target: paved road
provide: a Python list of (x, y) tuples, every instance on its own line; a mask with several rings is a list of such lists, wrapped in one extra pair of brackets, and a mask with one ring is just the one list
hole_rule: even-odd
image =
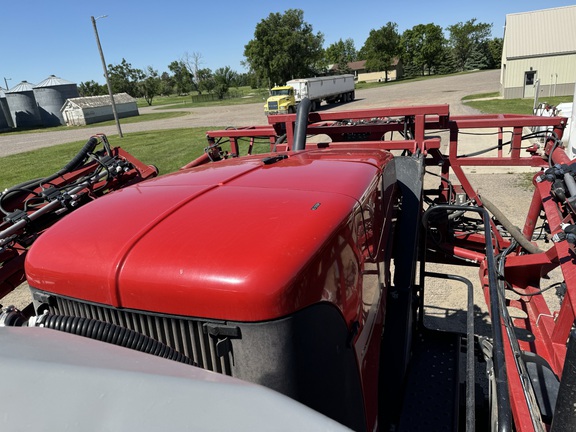
[[(447, 103), (451, 105), (451, 114), (472, 114), (474, 110), (464, 105), (460, 101), (465, 95), (497, 91), (499, 87), (499, 70), (493, 70), (416, 82), (409, 82), (356, 91), (356, 100), (350, 103), (321, 108), (335, 111), (362, 108), (396, 106), (425, 105)], [(266, 124), (267, 120), (263, 113), (263, 103), (220, 107), (208, 107), (183, 109), (188, 115), (176, 118), (121, 125), (124, 134), (143, 131), (193, 127), (230, 126), (245, 126)], [(97, 127), (82, 129), (69, 128), (70, 130), (0, 136), (0, 157), (63, 143), (86, 140), (95, 133), (104, 133), (112, 137), (118, 133), (115, 126)], [(141, 108), (141, 113), (149, 112), (156, 107)]]

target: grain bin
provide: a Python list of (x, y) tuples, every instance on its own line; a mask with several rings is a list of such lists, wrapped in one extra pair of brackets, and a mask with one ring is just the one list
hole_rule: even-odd
[(8, 129), (13, 127), (12, 121), (8, 107), (4, 91), (0, 89), (0, 130)]
[(34, 85), (25, 81), (23, 81), (11, 89), (5, 92), (11, 117), (16, 128), (23, 127), (33, 127), (43, 125), (33, 91)]
[(43, 126), (56, 126), (65, 124), (61, 111), (61, 109), (67, 99), (79, 97), (78, 89), (76, 84), (51, 75), (33, 88), (34, 95), (36, 100), (41, 117)]

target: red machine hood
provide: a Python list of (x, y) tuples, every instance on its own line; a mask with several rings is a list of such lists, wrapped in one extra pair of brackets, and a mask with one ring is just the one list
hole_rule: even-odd
[(359, 199), (392, 155), (382, 151), (324, 151), (318, 152), (302, 152), (268, 165), (262, 162), (263, 156), (224, 161), (164, 176), (112, 193), (77, 210), (45, 232), (34, 244), (27, 256), (26, 269), (29, 284), (34, 288), (87, 301), (134, 309), (190, 316), (240, 320), (263, 320), (285, 315), (318, 300), (323, 287), (296, 292), (295, 282), (309, 261), (320, 253), (338, 227), (349, 222), (350, 216)]

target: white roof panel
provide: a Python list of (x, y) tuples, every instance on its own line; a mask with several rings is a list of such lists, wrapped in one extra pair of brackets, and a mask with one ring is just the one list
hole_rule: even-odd
[[(94, 108), (103, 106), (107, 106), (111, 105), (110, 95), (105, 95), (103, 96), (80, 97), (74, 98), (69, 98), (67, 101), (81, 108)], [(118, 94), (114, 94), (114, 100), (116, 104), (120, 104), (127, 103), (136, 102), (136, 99), (126, 93), (120, 93)]]

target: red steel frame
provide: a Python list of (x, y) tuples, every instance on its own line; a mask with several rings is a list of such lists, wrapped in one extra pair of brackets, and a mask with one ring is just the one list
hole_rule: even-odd
[[(542, 117), (527, 115), (501, 115), (450, 116), (448, 104), (394, 108), (382, 108), (351, 111), (327, 111), (309, 113), (306, 133), (310, 135), (328, 134), (327, 142), (308, 143), (305, 148), (340, 147), (378, 148), (424, 154), (427, 166), (441, 166), (440, 198), (446, 202), (451, 200), (449, 185), (455, 190), (463, 192), (478, 205), (482, 205), (482, 199), (474, 189), (465, 175), (464, 167), (477, 166), (520, 166), (548, 168), (551, 156), (554, 163), (572, 163), (561, 146), (555, 146), (550, 134), (541, 150), (535, 145), (522, 151), (522, 137), (525, 133), (524, 128), (543, 127), (552, 132), (560, 139), (567, 120), (561, 117)], [(567, 288), (560, 310), (553, 313), (542, 296), (522, 296), (517, 300), (507, 300), (508, 306), (516, 307), (526, 312), (526, 319), (518, 318), (513, 321), (514, 326), (524, 329), (533, 335), (532, 339), (520, 341), (520, 349), (540, 355), (547, 361), (556, 375), (561, 378), (566, 352), (566, 342), (576, 316), (576, 268), (566, 241), (555, 243), (545, 252), (529, 255), (516, 252), (508, 257), (505, 268), (506, 280), (519, 292), (529, 294), (539, 290), (540, 277), (560, 265)], [(269, 116), (267, 126), (208, 132), (209, 141), (226, 137), (230, 139), (231, 153), (239, 154), (238, 138), (250, 138), (249, 153), (256, 138), (268, 138), (271, 150), (280, 151), (290, 150), (293, 144), (296, 114)], [(531, 239), (540, 214), (544, 210), (552, 235), (562, 231), (561, 223), (574, 223), (573, 215), (565, 210), (562, 204), (550, 199), (551, 182), (535, 183), (535, 190), (523, 231), (526, 238)], [(513, 416), (517, 430), (528, 431), (534, 430), (507, 334), (503, 329), (506, 346), (505, 352)], [(455, 255), (477, 262), (480, 266), (480, 277), (488, 305), (490, 304), (486, 263), (483, 237), (471, 234), (464, 240), (447, 246)], [(459, 153), (461, 131), (478, 130), (495, 130), (496, 144), (496, 156), (468, 156)], [(449, 132), (448, 154), (442, 153), (441, 140), (437, 137), (428, 137), (426, 132), (439, 131)], [(497, 254), (510, 244), (493, 228)], [(276, 137), (285, 134), (285, 142), (275, 145)], [(510, 148), (505, 147), (504, 139), (511, 132)], [(451, 172), (460, 183), (450, 182)], [(188, 166), (205, 162), (202, 157)], [(399, 139), (392, 139), (394, 133), (401, 135)], [(352, 136), (360, 141), (349, 141)], [(391, 139), (384, 140), (389, 133)]]
[[(111, 156), (120, 161), (128, 161), (131, 167), (120, 176), (109, 179), (101, 180), (86, 187), (75, 195), (77, 201), (86, 201), (94, 199), (110, 191), (127, 186), (157, 175), (159, 171), (153, 166), (146, 165), (119, 147), (111, 148)], [(0, 242), (0, 299), (7, 295), (25, 280), (24, 267), (24, 262), (28, 249), (29, 244), (21, 244), (16, 240), (10, 241)], [(62, 187), (70, 184), (79, 179), (91, 174), (99, 167), (99, 163), (95, 161), (90, 161), (77, 169), (60, 176), (51, 181), (49, 185), (57, 187)], [(33, 193), (21, 195), (16, 198), (7, 200), (6, 206), (11, 209), (22, 208), (24, 202), (35, 194)], [(61, 212), (62, 208), (58, 207), (48, 215), (48, 221), (41, 225), (43, 230), (53, 223), (65, 213)], [(0, 232), (11, 227), (9, 222), (0, 220)], [(28, 210), (29, 214), (42, 208), (47, 202)], [(104, 135), (100, 134), (95, 136), (100, 139), (107, 140)], [(41, 187), (35, 187), (35, 192), (41, 191)], [(24, 228), (19, 232), (25, 232)], [(45, 184), (43, 188), (49, 186)]]

